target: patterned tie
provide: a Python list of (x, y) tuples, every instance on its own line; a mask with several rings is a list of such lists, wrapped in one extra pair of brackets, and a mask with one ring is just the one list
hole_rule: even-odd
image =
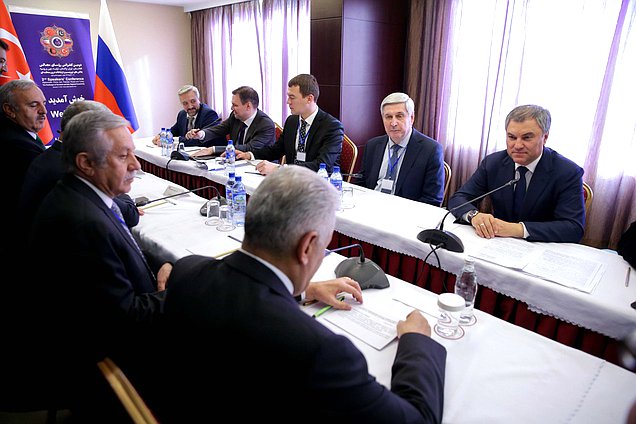
[(245, 132), (247, 128), (247, 125), (243, 122), (242, 124), (241, 122), (241, 127), (239, 131), (236, 144), (244, 144), (244, 138)]
[(306, 133), (306, 129), (307, 123), (305, 120), (301, 120), (301, 123), (299, 135), (298, 152), (305, 152)]
[(397, 169), (397, 165), (399, 158), (399, 150), (401, 146), (395, 143), (391, 148), (392, 152), (389, 156), (389, 160), (387, 166), (387, 170), (385, 175), (385, 179), (393, 180), (396, 174)]
[(187, 132), (193, 129), (194, 128), (194, 124), (195, 118), (194, 116), (188, 116)]
[(110, 209), (115, 215), (129, 237), (144, 260), (144, 262), (146, 261), (145, 257), (141, 249), (137, 243), (125, 222), (121, 211), (117, 204), (113, 201), (112, 205)]
[(525, 166), (521, 166), (517, 168), (520, 178), (515, 187), (514, 193), (513, 208), (515, 216), (515, 220), (517, 221), (520, 219), (522, 207), (526, 192), (526, 173), (528, 170)]

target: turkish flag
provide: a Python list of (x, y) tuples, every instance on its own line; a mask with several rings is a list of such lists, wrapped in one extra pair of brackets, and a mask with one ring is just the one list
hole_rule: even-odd
[[(0, 86), (12, 80), (21, 79), (27, 79), (32, 80), (30, 69), (8, 11), (3, 1), (4, 0), (0, 0), (0, 38), (6, 42), (10, 49), (6, 52), (7, 58), (7, 65), (8, 71), (0, 75)], [(50, 143), (53, 139), (52, 131), (47, 118), (44, 128), (38, 134), (42, 141), (46, 144)]]

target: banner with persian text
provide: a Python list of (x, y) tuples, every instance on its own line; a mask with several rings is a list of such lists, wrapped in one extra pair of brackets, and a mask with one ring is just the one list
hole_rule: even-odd
[(77, 100), (93, 100), (94, 90), (95, 69), (90, 36), (90, 21), (88, 15), (61, 11), (42, 10), (10, 6), (10, 12), (13, 23), (27, 60), (34, 80), (42, 90), (47, 101), (48, 118), (55, 136), (60, 128), (60, 119), (66, 107)]

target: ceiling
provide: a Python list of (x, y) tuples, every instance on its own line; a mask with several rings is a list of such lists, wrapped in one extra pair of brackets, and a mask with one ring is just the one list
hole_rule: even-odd
[(223, 5), (241, 2), (246, 0), (125, 0), (128, 1), (140, 3), (156, 4), (170, 6), (176, 6), (183, 7), (185, 13), (197, 10), (220, 6)]

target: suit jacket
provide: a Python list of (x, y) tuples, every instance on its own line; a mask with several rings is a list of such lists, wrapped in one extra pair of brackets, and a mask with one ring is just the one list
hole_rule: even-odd
[(633, 221), (627, 231), (622, 235), (618, 243), (617, 248), (617, 253), (623, 257), (632, 267), (636, 268), (636, 221)]
[[(62, 141), (56, 140), (54, 144), (41, 154), (34, 158), (27, 171), (25, 176), (21, 194), (18, 203), (18, 217), (24, 227), (22, 228), (30, 228), (34, 217), (43, 199), (53, 188), (57, 182), (61, 179), (65, 172), (64, 165), (62, 159)], [(118, 205), (122, 212), (125, 222), (129, 227), (133, 227), (139, 223), (139, 212), (133, 200), (126, 194), (121, 194), (113, 199)]]
[[(519, 221), (524, 223), (529, 234), (528, 241), (558, 242), (567, 242), (578, 243), (582, 238), (585, 226), (585, 212), (582, 182), (583, 169), (571, 161), (550, 148), (544, 147), (542, 155), (528, 186)], [(449, 200), (448, 205), (449, 210), (461, 204), (498, 187), (515, 178), (515, 164), (506, 151), (499, 151), (486, 157), (472, 176)], [(492, 203), (494, 216), (505, 221), (513, 222), (513, 201), (514, 189), (512, 185), (490, 195)], [(470, 210), (477, 207), (469, 204), (453, 212), (456, 217), (460, 217)]]
[[(344, 131), (342, 123), (334, 117), (318, 108), (318, 113), (308, 131), (306, 146), (306, 161), (298, 165), (317, 171), (321, 162), (325, 163), (330, 173), (334, 165), (339, 165), (339, 159), (341, 154)], [(297, 115), (290, 115), (285, 122), (281, 136), (274, 144), (253, 150), (254, 158), (272, 161), (279, 160), (284, 154), (287, 164), (293, 164), (296, 158), (296, 138), (301, 118)]]
[(345, 336), (337, 335), (303, 312), (277, 276), (262, 263), (239, 251), (222, 260), (196, 256), (186, 257), (176, 262), (167, 287), (162, 346), (169, 350), (161, 355), (164, 360), (154, 394), (144, 395), (161, 422), (209, 422), (218, 416), (218, 409), (245, 399), (249, 407), (232, 410), (233, 422), (327, 422), (340, 423), (441, 422), (446, 350), (427, 336), (406, 333), (400, 340), (394, 366), (391, 392), (369, 375), (365, 357)]
[[(443, 162), (443, 150), (441, 144), (414, 129), (413, 130), (403, 157), (396, 184), (394, 194), (398, 196), (430, 204), (436, 206), (440, 206), (443, 200), (445, 176)], [(365, 146), (363, 157), (361, 173), (362, 175), (360, 184), (375, 190), (379, 176), (384, 175), (386, 169), (380, 169), (389, 138), (386, 134), (369, 140)]]
[(219, 124), (203, 128), (205, 135), (203, 140), (188, 140), (188, 145), (199, 145), (207, 147), (212, 146), (223, 146), (227, 145), (227, 139), (226, 137), (229, 133), (230, 139), (234, 140), (236, 149), (242, 151), (252, 151), (272, 144), (276, 141), (275, 132), (275, 125), (269, 116), (259, 109), (254, 119), (249, 127), (242, 143), (237, 142), (239, 132), (242, 126), (243, 122), (235, 117), (233, 112), (228, 118)]
[[(200, 108), (195, 121), (195, 128), (202, 128), (207, 127), (219, 122), (220, 118), (216, 112), (207, 105), (201, 102)], [(187, 112), (184, 110), (180, 110), (177, 116), (176, 123), (171, 128), (172, 136), (178, 136), (180, 142), (187, 142), (185, 135), (187, 131)]]
[(9, 160), (0, 167), (2, 180), (4, 184), (3, 202), (6, 206), (9, 220), (15, 219), (17, 211), (17, 206), (20, 193), (27, 169), (31, 163), (33, 159), (45, 151), (44, 146), (36, 141), (26, 130), (6, 117), (0, 111), (0, 142)]
[(107, 355), (123, 365), (131, 362), (136, 354), (135, 346), (143, 341), (162, 311), (164, 292), (157, 292), (155, 277), (130, 237), (116, 217), (92, 189), (72, 174), (65, 174), (63, 178), (44, 199), (35, 218), (29, 243), (29, 250), (41, 252), (37, 259), (38, 266), (25, 270), (30, 279), (33, 314), (43, 333), (39, 340), (42, 357), (48, 357), (52, 381), (65, 381), (74, 397), (82, 395), (78, 381), (90, 379), (95, 369), (95, 361)]

